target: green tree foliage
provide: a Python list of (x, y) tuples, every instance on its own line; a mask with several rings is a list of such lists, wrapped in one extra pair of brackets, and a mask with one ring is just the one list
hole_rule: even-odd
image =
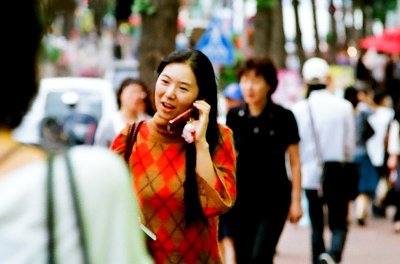
[(257, 0), (257, 8), (265, 8), (269, 9), (273, 8), (276, 4), (276, 0)]
[(383, 22), (385, 22), (388, 11), (395, 10), (397, 6), (397, 0), (353, 0), (353, 3), (354, 7), (357, 7), (362, 9), (367, 7), (371, 8), (372, 12), (372, 17), (373, 19), (377, 19)]

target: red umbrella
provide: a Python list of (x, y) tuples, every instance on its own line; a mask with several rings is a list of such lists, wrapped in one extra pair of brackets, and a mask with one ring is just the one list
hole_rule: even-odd
[(400, 27), (392, 29), (386, 29), (381, 35), (375, 36), (369, 36), (363, 39), (361, 39), (360, 44), (361, 47), (367, 49), (374, 49), (381, 52), (388, 53), (400, 53)]

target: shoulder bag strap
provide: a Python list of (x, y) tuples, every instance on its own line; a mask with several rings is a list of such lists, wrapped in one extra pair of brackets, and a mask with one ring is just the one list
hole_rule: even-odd
[(47, 165), (48, 167), (46, 181), (46, 200), (47, 214), (46, 221), (47, 219), (48, 241), (47, 247), (48, 249), (48, 264), (52, 264), (55, 263), (55, 238), (54, 231), (55, 233), (54, 222), (54, 210), (53, 177), (53, 164), (54, 154), (51, 152), (48, 153)]
[(129, 160), (131, 155), (133, 146), (137, 138), (138, 133), (141, 125), (144, 121), (143, 120), (136, 123), (137, 122), (133, 122), (130, 126), (126, 140), (126, 147), (124, 155), (125, 160), (129, 165)]
[(320, 164), (324, 163), (323, 162), (321, 154), (321, 152), (318, 137), (312, 113), (310, 102), (311, 101), (307, 100), (307, 104), (310, 118), (311, 127), (314, 140), (316, 153), (317, 158)]
[[(48, 263), (52, 264), (56, 263), (55, 250), (56, 252), (55, 225), (55, 213), (53, 172), (54, 154), (49, 152), (48, 164), (47, 183), (47, 224), (49, 237), (48, 244)], [(67, 169), (67, 174), (70, 193), (77, 227), (79, 234), (79, 241), (81, 248), (83, 263), (87, 264), (91, 262), (89, 262), (89, 257), (87, 244), (85, 236), (84, 224), (82, 219), (81, 208), (79, 202), (78, 192), (74, 176), (74, 174), (68, 150), (67, 150), (64, 156)]]

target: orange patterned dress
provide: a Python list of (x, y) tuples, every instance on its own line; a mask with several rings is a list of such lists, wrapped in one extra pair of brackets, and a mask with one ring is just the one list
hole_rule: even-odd
[[(183, 184), (185, 180), (185, 142), (180, 135), (169, 134), (163, 129), (155, 124), (154, 119), (143, 123), (132, 151), (130, 162), (134, 179), (134, 186), (138, 196), (143, 215), (143, 224), (156, 234), (157, 238), (155, 241), (149, 241), (149, 249), (156, 263), (222, 263), (218, 247), (218, 225), (219, 215), (227, 211), (234, 203), (236, 196), (236, 176), (235, 172), (236, 160), (233, 142), (232, 131), (224, 125), (219, 126), (222, 137), (212, 156), (215, 170), (217, 177), (214, 184), (210, 185), (201, 177), (197, 176), (200, 200), (204, 213), (208, 220), (208, 225), (200, 223), (185, 229), (184, 189)], [(110, 148), (122, 156), (125, 150), (125, 141), (128, 128), (127, 126), (115, 139)]]

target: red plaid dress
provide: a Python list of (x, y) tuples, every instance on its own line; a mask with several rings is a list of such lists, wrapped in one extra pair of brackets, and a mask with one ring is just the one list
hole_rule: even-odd
[[(201, 205), (208, 220), (208, 226), (201, 223), (185, 229), (184, 189), (183, 184), (185, 180), (185, 143), (181, 136), (169, 134), (155, 124), (153, 119), (143, 123), (132, 151), (130, 163), (134, 177), (134, 185), (143, 214), (143, 224), (156, 234), (158, 240), (149, 242), (149, 249), (157, 263), (222, 263), (218, 247), (217, 231), (219, 215), (228, 210), (233, 204), (236, 197), (236, 178), (235, 170), (236, 160), (231, 129), (225, 126), (219, 125), (222, 137), (220, 143), (216, 148), (212, 157), (217, 178), (214, 184), (210, 185), (199, 176), (197, 178)], [(125, 150), (125, 143), (128, 127), (126, 127), (116, 138), (110, 148), (122, 156)]]

